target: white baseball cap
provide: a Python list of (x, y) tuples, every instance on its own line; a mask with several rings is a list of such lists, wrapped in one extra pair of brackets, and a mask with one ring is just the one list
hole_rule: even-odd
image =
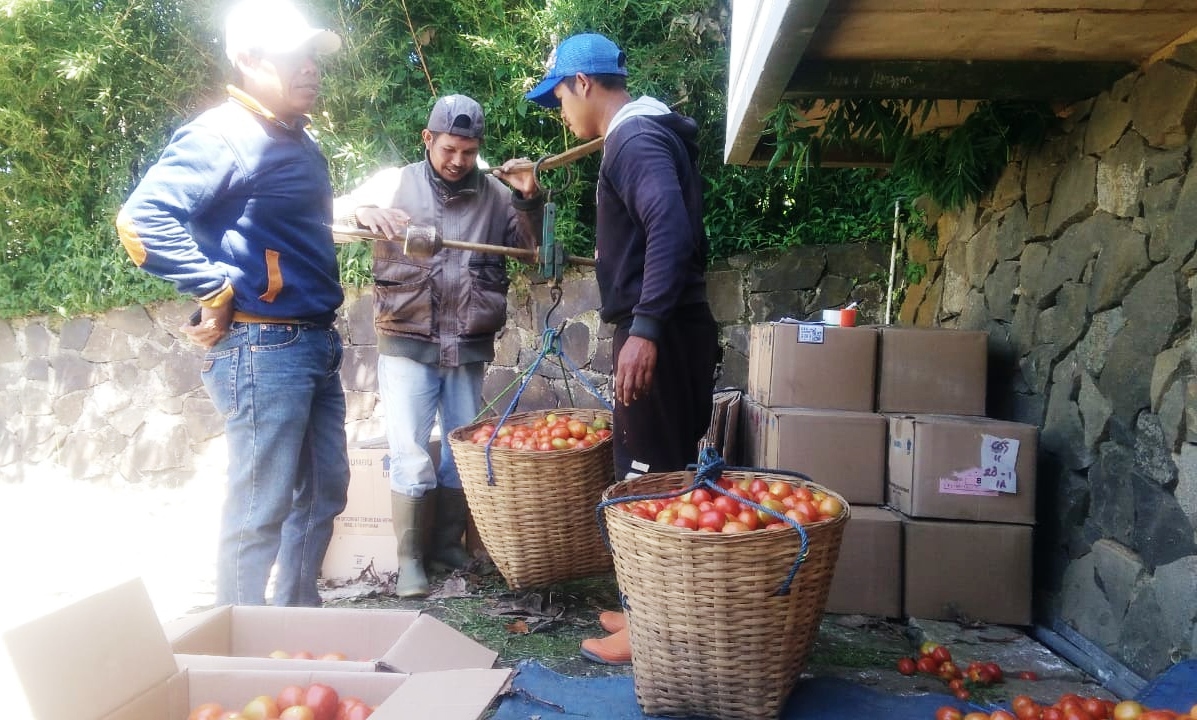
[(245, 0), (232, 7), (226, 18), (226, 55), (234, 64), (239, 53), (254, 51), (275, 54), (289, 53), (309, 45), (319, 54), (329, 54), (337, 51), (341, 45), (341, 38), (330, 30), (312, 27), (298, 9), (287, 0)]

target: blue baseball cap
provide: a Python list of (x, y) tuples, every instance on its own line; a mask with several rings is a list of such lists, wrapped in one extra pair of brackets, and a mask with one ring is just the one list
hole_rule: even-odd
[(594, 33), (573, 35), (561, 42), (548, 58), (546, 76), (538, 85), (525, 95), (526, 99), (548, 108), (558, 107), (560, 103), (553, 94), (553, 90), (561, 80), (579, 73), (589, 75), (610, 74), (627, 76), (626, 56), (615, 43), (603, 35)]

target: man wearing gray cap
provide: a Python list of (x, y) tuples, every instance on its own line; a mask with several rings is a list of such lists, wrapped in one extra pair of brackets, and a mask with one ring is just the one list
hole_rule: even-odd
[(234, 6), (226, 18), (226, 54), (236, 70), (228, 101), (181, 127), (127, 200), (116, 220), (121, 243), (137, 266), (172, 283), (201, 306), (182, 332), (206, 351), (201, 368), (202, 381), (224, 423), (228, 454), (228, 485), (218, 545), (216, 604), (264, 605), (268, 579), (276, 562), (275, 605), (320, 606), (317, 581), (336, 517), (345, 507), (349, 475), (345, 427), (346, 405), (340, 377), (342, 342), (332, 323), (343, 296), (331, 230), (332, 192), (326, 159), (306, 130), (321, 84), (317, 56), (335, 52), (342, 42), (337, 34), (311, 26), (287, 0), (247, 0)]
[(433, 226), (439, 236), (457, 241), (533, 249), (542, 231), (544, 200), (531, 170), (516, 170), (512, 159), (495, 171), (512, 189), (476, 166), (484, 131), (482, 106), (465, 95), (448, 95), (436, 101), (422, 134), (426, 159), (406, 166), (381, 170), (348, 195), (336, 200), (336, 216), (387, 238), (374, 243), (373, 258), (375, 323), (378, 336), (378, 375), (391, 459), (392, 512), (399, 564), (396, 594), (404, 598), (428, 593), (428, 584), (422, 561), (422, 506), (427, 494), (437, 488), (430, 562), (449, 568), (463, 567), (470, 559), (461, 542), (468, 520), (467, 503), (450, 447), (442, 441), (439, 467), (435, 467), (427, 449), (434, 421), (446, 432), (473, 422), (480, 409), (485, 365), (494, 358), (494, 336), (505, 323), (508, 280), (504, 255), (445, 249), (428, 259), (405, 255), (402, 241), (408, 225)]

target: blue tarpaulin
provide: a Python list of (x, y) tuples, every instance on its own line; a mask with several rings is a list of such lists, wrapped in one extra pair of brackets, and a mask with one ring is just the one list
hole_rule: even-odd
[[(518, 666), (512, 694), (503, 699), (493, 720), (575, 720), (582, 718), (609, 720), (644, 720), (648, 718), (637, 705), (632, 677), (573, 678), (561, 675), (533, 661), (526, 661)], [(779, 716), (780, 720), (842, 720), (846, 718), (884, 717), (888, 720), (928, 720), (941, 705), (953, 705), (965, 711), (992, 709), (959, 701), (948, 695), (935, 694), (904, 696), (886, 694), (847, 680), (819, 677), (799, 681)], [(1173, 667), (1147, 685), (1136, 698), (1149, 707), (1184, 711), (1197, 701), (1197, 660), (1190, 660)]]

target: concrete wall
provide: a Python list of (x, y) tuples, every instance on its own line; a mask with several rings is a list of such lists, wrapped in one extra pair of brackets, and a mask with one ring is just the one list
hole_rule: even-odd
[[(178, 485), (225, 465), (223, 427), (199, 381), (202, 353), (177, 330), (195, 306), (179, 300), (154, 306), (124, 308), (92, 317), (39, 317), (0, 321), (0, 406), (6, 409), (0, 429), (0, 481), (31, 480), (51, 471), (90, 481)], [(598, 293), (592, 274), (570, 274), (562, 284), (561, 302), (555, 309), (546, 284), (518, 277), (509, 298), (509, 323), (496, 343), (496, 359), (489, 369), (483, 394), (500, 412), (508, 407), (527, 370), (537, 367), (521, 396), (517, 410), (599, 406), (603, 403), (586, 386), (608, 394), (611, 366), (611, 328), (598, 320)], [(747, 373), (747, 329), (752, 322), (785, 316), (804, 317), (857, 299), (862, 303), (861, 322), (879, 320), (884, 308), (884, 275), (889, 263), (888, 247), (843, 245), (739, 257), (715, 267), (710, 274), (710, 295), (727, 347), (721, 386), (743, 386)], [(337, 322), (346, 346), (341, 374), (347, 397), (350, 442), (381, 437), (383, 430), (377, 393), (376, 348), (370, 289), (350, 290)], [(541, 356), (547, 314), (550, 325), (559, 332), (558, 354)]]
[(994, 190), (979, 204), (938, 219), (938, 244), (910, 248), (910, 257), (930, 270), (922, 285), (910, 288), (900, 315), (904, 322), (990, 331), (990, 415), (1042, 426), (1035, 586), (1040, 621), (1062, 621), (1139, 674), (1150, 678), (1179, 658), (1197, 656), (1197, 385), (1192, 294), (1197, 284), (1197, 172), (1193, 163), (1197, 142), (1197, 52), (1190, 45), (1173, 59), (1124, 78), (1101, 96), (1071, 108), (1062, 132), (1043, 147), (1008, 164)]

